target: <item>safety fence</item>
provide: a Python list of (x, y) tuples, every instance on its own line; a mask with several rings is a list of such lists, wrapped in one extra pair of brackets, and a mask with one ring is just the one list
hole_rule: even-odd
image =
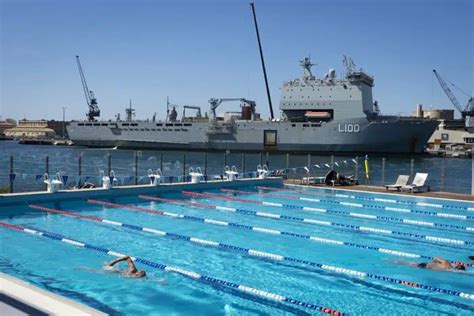
[[(470, 159), (464, 159), (429, 157), (406, 158), (400, 157), (383, 158), (378, 156), (368, 157), (303, 155), (269, 153), (192, 153), (140, 151), (86, 151), (75, 157), (71, 154), (65, 157), (59, 155), (33, 156), (7, 156), (0, 154), (0, 161), (3, 166), (0, 172), (0, 190), (7, 192), (37, 191), (46, 188), (43, 182), (45, 173), (55, 176), (58, 172), (66, 187), (72, 188), (88, 182), (100, 187), (102, 181), (101, 172), (108, 176), (113, 170), (117, 185), (145, 184), (149, 182), (147, 171), (160, 169), (164, 176), (162, 182), (186, 182), (190, 180), (189, 167), (200, 167), (206, 180), (223, 177), (224, 166), (236, 166), (241, 177), (254, 177), (257, 165), (267, 165), (271, 171), (291, 179), (299, 179), (304, 184), (307, 179), (322, 181), (330, 170), (335, 170), (344, 175), (356, 178), (360, 184), (382, 185), (394, 182), (399, 174), (414, 176), (416, 172), (429, 172), (427, 184), (434, 190), (464, 193), (470, 193), (471, 184), (470, 177), (465, 170), (471, 170)], [(368, 160), (368, 171), (365, 167)]]

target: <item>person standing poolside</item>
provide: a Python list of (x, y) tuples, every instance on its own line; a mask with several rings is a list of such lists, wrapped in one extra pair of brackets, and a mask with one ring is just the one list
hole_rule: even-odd
[(120, 272), (127, 277), (137, 278), (141, 278), (146, 276), (146, 272), (142, 270), (138, 270), (134, 264), (134, 263), (130, 256), (123, 256), (125, 257), (118, 258), (114, 260), (107, 264), (107, 267), (112, 267), (116, 264), (121, 262), (126, 261), (128, 265), (128, 269), (129, 270), (125, 271)]

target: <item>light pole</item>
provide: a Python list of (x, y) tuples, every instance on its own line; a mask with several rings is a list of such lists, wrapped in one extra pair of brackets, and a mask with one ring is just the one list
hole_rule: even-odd
[(62, 137), (64, 141), (65, 138), (65, 111), (67, 107), (62, 107), (63, 113), (63, 126)]

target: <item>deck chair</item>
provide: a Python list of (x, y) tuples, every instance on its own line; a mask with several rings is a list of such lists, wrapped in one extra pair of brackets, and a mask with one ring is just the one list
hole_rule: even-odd
[(409, 180), (409, 176), (407, 175), (399, 175), (395, 183), (396, 184), (385, 185), (386, 190), (396, 189), (399, 192), (402, 187), (407, 185)]
[(426, 188), (428, 192), (430, 190), (429, 186), (425, 185), (428, 175), (428, 173), (416, 173), (416, 174), (413, 180), (412, 184), (406, 185), (401, 187), (401, 191), (408, 191), (412, 193), (416, 192), (420, 192), (424, 189)]

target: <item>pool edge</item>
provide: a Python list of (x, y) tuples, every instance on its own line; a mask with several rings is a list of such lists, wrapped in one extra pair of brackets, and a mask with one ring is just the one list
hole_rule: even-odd
[(51, 292), (40, 288), (28, 282), (19, 279), (7, 274), (0, 272), (0, 292), (29, 307), (43, 311), (48, 314), (61, 315), (81, 315), (102, 316), (109, 315), (86, 305), (77, 302), (60, 295)]

